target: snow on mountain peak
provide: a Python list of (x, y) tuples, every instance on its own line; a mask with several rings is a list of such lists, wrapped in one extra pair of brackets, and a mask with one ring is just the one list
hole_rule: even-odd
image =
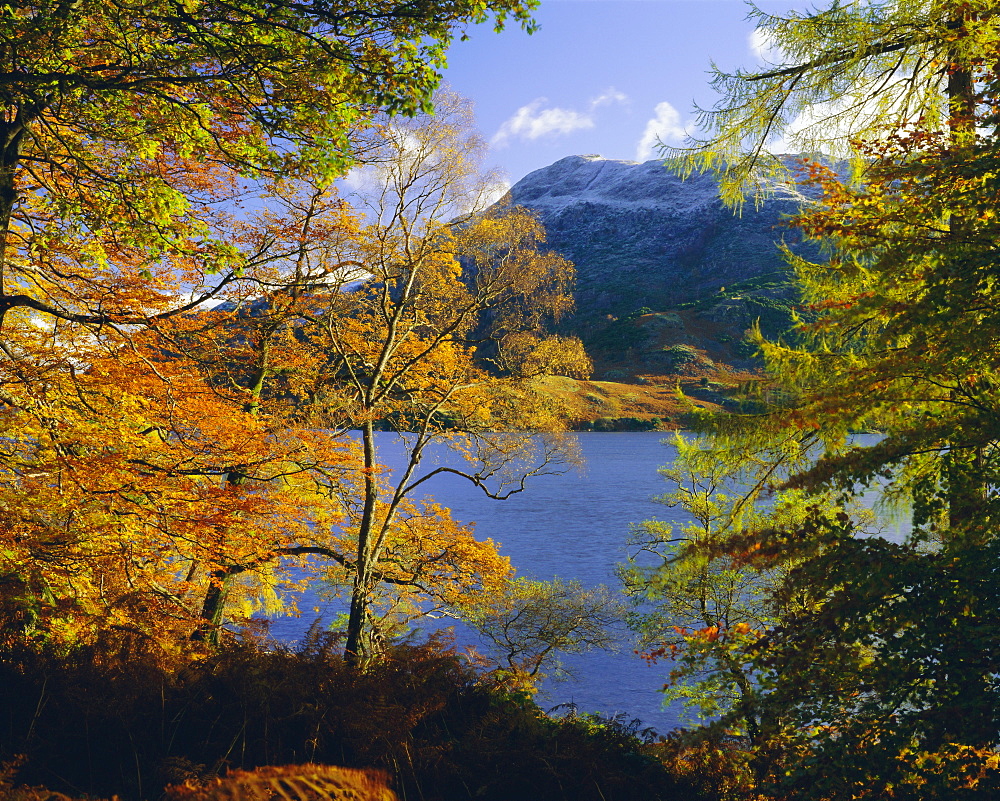
[(781, 191), (758, 206), (745, 208), (738, 215), (721, 203), (715, 179), (709, 174), (694, 174), (684, 180), (667, 170), (659, 159), (640, 162), (608, 159), (590, 154), (567, 156), (522, 178), (510, 190), (509, 201), (535, 211), (547, 232), (549, 246), (576, 263), (577, 272), (577, 309), (581, 314), (621, 314), (643, 305), (661, 309), (687, 301), (741, 280), (785, 269), (776, 241), (797, 239), (782, 221), (795, 211), (802, 199)]

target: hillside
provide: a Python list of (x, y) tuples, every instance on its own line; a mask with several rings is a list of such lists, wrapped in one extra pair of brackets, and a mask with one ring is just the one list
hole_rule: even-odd
[(775, 243), (784, 241), (796, 248), (799, 238), (782, 223), (797, 210), (802, 195), (783, 189), (759, 205), (749, 204), (738, 214), (722, 205), (714, 178), (704, 173), (683, 180), (666, 169), (658, 159), (641, 163), (609, 160), (594, 156), (569, 156), (522, 178), (510, 190), (509, 201), (535, 211), (546, 230), (550, 246), (575, 263), (577, 270), (577, 316), (583, 321), (610, 315), (620, 317), (644, 306), (661, 310), (701, 299), (729, 285), (785, 270)]
[[(642, 163), (609, 160), (596, 156), (569, 156), (526, 176), (512, 187), (509, 201), (535, 211), (547, 231), (548, 245), (575, 263), (577, 271), (576, 312), (563, 331), (581, 336), (595, 365), (593, 387), (582, 381), (572, 393), (565, 382), (549, 389), (569, 401), (581, 426), (637, 427), (678, 425), (688, 405), (731, 407), (729, 395), (760, 368), (747, 332), (756, 324), (771, 338), (787, 334), (798, 299), (778, 245), (783, 244), (798, 252), (809, 252), (785, 221), (804, 199), (794, 187), (779, 190), (758, 206), (749, 203), (739, 214), (721, 204), (715, 180), (706, 173), (682, 180), (655, 160)], [(689, 398), (687, 402), (678, 398), (677, 387)]]

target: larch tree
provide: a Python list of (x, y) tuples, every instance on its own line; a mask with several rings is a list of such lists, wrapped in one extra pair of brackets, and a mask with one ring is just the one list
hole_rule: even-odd
[(771, 153), (779, 143), (787, 152), (825, 153), (837, 156), (858, 156), (852, 145), (919, 121), (930, 127), (956, 126), (967, 131), (974, 111), (976, 75), (983, 65), (992, 63), (997, 34), (995, 12), (989, 3), (930, 2), (903, 0), (899, 2), (853, 2), (775, 16), (750, 5), (750, 19), (755, 20), (768, 64), (764, 69), (723, 72), (715, 67), (712, 85), (722, 97), (713, 108), (698, 109), (699, 132), (683, 147), (662, 149), (685, 172), (709, 169), (718, 175), (723, 199), (736, 204), (749, 191), (765, 191), (774, 179), (788, 179), (787, 165)]
[(672, 671), (664, 689), (666, 701), (680, 700), (698, 719), (709, 720), (724, 715), (733, 721), (734, 731), (745, 737), (751, 746), (761, 738), (756, 696), (757, 674), (749, 651), (765, 630), (779, 622), (782, 610), (771, 608), (768, 600), (787, 565), (780, 563), (758, 570), (736, 564), (728, 550), (732, 541), (746, 530), (760, 527), (763, 520), (791, 522), (804, 513), (801, 495), (791, 492), (772, 499), (767, 492), (781, 475), (787, 475), (787, 466), (774, 470), (775, 454), (759, 454), (739, 465), (717, 459), (705, 441), (677, 435), (673, 443), (677, 453), (671, 464), (659, 470), (671, 489), (654, 500), (678, 511), (687, 519), (678, 524), (651, 519), (634, 526), (628, 545), (628, 558), (617, 571), (633, 607), (628, 619), (649, 661), (672, 660)]
[[(996, 16), (988, 4), (842, 4), (785, 19), (758, 14), (778, 62), (768, 71), (718, 76), (725, 99), (704, 117), (708, 135), (687, 160), (688, 168), (716, 167), (729, 198), (773, 174), (765, 148), (790, 130), (803, 149), (819, 149), (826, 137), (857, 157), (864, 185), (851, 187), (818, 163), (801, 167), (819, 194), (794, 223), (828, 249), (829, 259), (816, 265), (790, 256), (811, 320), (800, 325), (801, 344), (760, 342), (772, 387), (760, 413), (706, 422), (715, 450), (723, 460), (777, 441), (793, 442), (804, 463), (773, 484), (808, 492), (807, 514), (797, 522), (763, 521), (733, 538), (723, 552), (735, 565), (757, 570), (790, 566), (769, 594), (771, 606), (787, 610), (752, 646), (756, 705), (766, 726), (760, 741), (763, 789), (775, 797), (830, 799), (993, 798), (997, 791), (996, 583), (996, 417), (995, 224)], [(870, 489), (911, 516), (911, 531), (903, 543), (866, 535), (824, 492), (845, 502)], [(880, 437), (857, 442), (855, 431), (879, 431)]]
[[(957, 152), (947, 135), (917, 130), (882, 147), (862, 189), (849, 189), (817, 167), (825, 202), (803, 214), (798, 223), (832, 247), (832, 261), (823, 265), (796, 263), (800, 282), (817, 318), (803, 329), (804, 345), (794, 348), (773, 342), (761, 345), (771, 372), (786, 390), (785, 403), (757, 422), (758, 429), (796, 431), (803, 441), (826, 444), (811, 466), (794, 474), (787, 483), (813, 493), (825, 489), (846, 497), (875, 487), (886, 501), (910, 513), (910, 531), (904, 543), (861, 537), (853, 523), (816, 505), (812, 521), (798, 529), (778, 525), (758, 537), (759, 546), (770, 540), (768, 551), (749, 560), (763, 565), (777, 553), (802, 560), (775, 595), (802, 599), (804, 606), (763, 641), (761, 663), (768, 667), (763, 704), (781, 713), (774, 737), (799, 758), (783, 780), (786, 791), (814, 786), (814, 797), (860, 797), (912, 798), (989, 798), (997, 791), (998, 771), (993, 761), (1000, 699), (995, 680), (997, 528), (997, 426), (994, 214), (996, 143), (988, 137)], [(849, 434), (860, 429), (880, 431), (878, 440), (854, 444)], [(816, 779), (821, 764), (827, 778)]]

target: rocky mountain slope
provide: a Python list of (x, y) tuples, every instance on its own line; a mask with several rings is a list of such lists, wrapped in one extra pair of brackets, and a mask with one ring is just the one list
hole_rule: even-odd
[(732, 388), (753, 376), (759, 364), (746, 334), (756, 324), (770, 337), (787, 335), (798, 299), (778, 244), (814, 256), (785, 222), (805, 198), (793, 187), (780, 189), (756, 208), (751, 200), (738, 214), (721, 203), (715, 180), (705, 173), (682, 180), (655, 160), (642, 163), (609, 160), (596, 156), (569, 156), (526, 176), (512, 187), (508, 201), (536, 211), (548, 234), (548, 245), (575, 263), (577, 271), (577, 312), (565, 332), (580, 335), (596, 365), (594, 377), (604, 388), (580, 387), (574, 391), (581, 424), (609, 418), (608, 427), (635, 427), (637, 420), (676, 421), (681, 413), (676, 390), (680, 388), (693, 405), (732, 407)]
[(694, 301), (734, 283), (784, 270), (784, 264), (775, 244), (781, 241), (797, 243), (796, 233), (783, 225), (784, 219), (795, 211), (802, 197), (784, 190), (757, 208), (750, 201), (739, 214), (721, 204), (714, 178), (704, 173), (684, 180), (669, 172), (658, 159), (641, 163), (610, 160), (595, 156), (569, 156), (524, 177), (511, 188), (510, 201), (535, 211), (548, 232), (549, 245), (577, 264), (577, 314), (584, 318), (609, 314), (620, 317), (642, 306), (663, 309)]

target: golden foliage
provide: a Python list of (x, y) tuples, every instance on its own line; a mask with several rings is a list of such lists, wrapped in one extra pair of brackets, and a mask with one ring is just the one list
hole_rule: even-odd
[(166, 798), (170, 801), (379, 801), (396, 801), (396, 796), (387, 785), (388, 777), (384, 772), (370, 769), (355, 769), (332, 766), (309, 764), (305, 765), (269, 766), (250, 771), (234, 770), (203, 785), (192, 783), (167, 788)]
[[(136, 632), (174, 651), (189, 639), (214, 639), (228, 620), (293, 607), (292, 597), (310, 576), (327, 568), (357, 596), (372, 600), (396, 624), (489, 591), (511, 571), (492, 543), (479, 543), (442, 508), (407, 497), (423, 481), (414, 470), (430, 440), (446, 442), (479, 466), (468, 477), (512, 490), (539, 465), (528, 457), (527, 436), (492, 435), (498, 429), (560, 428), (559, 412), (538, 402), (520, 379), (491, 377), (488, 350), (506, 335), (531, 329), (569, 309), (572, 265), (543, 249), (539, 222), (521, 209), (479, 215), (493, 180), (478, 171), (484, 143), (471, 126), (469, 108), (457, 97), (442, 94), (436, 116), (382, 121), (371, 129), (373, 179), (383, 191), (351, 208), (322, 175), (290, 170), (254, 184), (266, 202), (256, 209), (223, 208), (247, 183), (231, 166), (161, 147), (139, 157), (136, 192), (150, 182), (180, 205), (163, 209), (154, 233), (73, 181), (58, 186), (63, 202), (94, 209), (93, 226), (69, 226), (49, 194), (26, 192), (13, 225), (5, 287), (23, 299), (0, 316), (0, 573), (3, 577), (5, 637), (68, 646), (114, 631)], [(418, 433), (413, 459), (396, 486), (382, 468), (372, 440), (375, 425)], [(578, 343), (544, 342), (524, 356), (525, 373), (585, 360)], [(213, 308), (195, 307), (191, 298), (224, 302)], [(470, 214), (460, 226), (451, 223), (458, 212)], [(363, 430), (361, 444), (346, 432)], [(555, 453), (542, 447), (542, 465)]]

